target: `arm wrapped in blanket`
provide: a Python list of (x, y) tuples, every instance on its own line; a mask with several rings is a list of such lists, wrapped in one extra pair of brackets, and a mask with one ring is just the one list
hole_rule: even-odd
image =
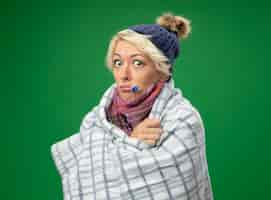
[(199, 113), (190, 105), (186, 102), (185, 106), (175, 106), (164, 113), (161, 123), (163, 132), (157, 146), (152, 148), (147, 148), (137, 152), (129, 152), (123, 148), (118, 148), (117, 152), (124, 184), (122, 184), (122, 195), (124, 199), (170, 199), (183, 200), (181, 199), (209, 200), (213, 199), (205, 151), (205, 147), (204, 128)]

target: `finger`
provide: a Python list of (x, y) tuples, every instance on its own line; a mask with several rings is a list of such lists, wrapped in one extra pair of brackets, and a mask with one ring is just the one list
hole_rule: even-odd
[(145, 134), (141, 135), (141, 138), (146, 139), (151, 139), (156, 140), (160, 138), (161, 134), (160, 134), (154, 133), (156, 134)]
[(151, 140), (148, 139), (144, 140), (144, 142), (149, 144), (153, 145), (157, 142), (155, 140)]
[(162, 129), (160, 128), (148, 128), (144, 129), (144, 134), (154, 134), (161, 135), (162, 131)]
[[(155, 128), (143, 127), (139, 130), (141, 131), (134, 131), (136, 130), (132, 131), (132, 132), (130, 137), (134, 137), (132, 136), (136, 137), (141, 138), (141, 139), (145, 137), (149, 138), (150, 137), (152, 138), (153, 137), (155, 138), (159, 136), (160, 138), (161, 133), (162, 135), (163, 129), (161, 128)], [(155, 136), (156, 135), (158, 136)]]
[(152, 128), (160, 127), (160, 120), (158, 119), (153, 119), (147, 118), (145, 122), (145, 125), (148, 127), (154, 127)]

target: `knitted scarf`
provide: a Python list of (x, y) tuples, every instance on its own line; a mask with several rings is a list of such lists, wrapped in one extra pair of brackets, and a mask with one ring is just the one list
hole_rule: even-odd
[(107, 120), (111, 122), (116, 125), (129, 135), (131, 134), (131, 132), (136, 125), (147, 117), (150, 112), (154, 102), (156, 98), (159, 94), (164, 85), (165, 81), (160, 81), (156, 83), (154, 83), (146, 89), (142, 95), (131, 101), (128, 101), (121, 98), (118, 92), (117, 87), (114, 90), (112, 101), (110, 105), (106, 110), (106, 114)]

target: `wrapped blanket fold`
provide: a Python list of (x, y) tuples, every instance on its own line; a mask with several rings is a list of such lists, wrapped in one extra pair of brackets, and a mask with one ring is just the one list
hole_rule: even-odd
[(172, 78), (169, 82), (165, 84), (161, 92), (155, 101), (149, 117), (160, 119), (163, 132), (160, 139), (156, 145), (150, 145), (138, 139), (130, 137), (118, 127), (106, 120), (105, 108), (110, 104), (113, 90), (116, 84), (107, 89), (98, 105), (93, 108), (83, 119), (79, 131), (71, 136), (60, 141), (52, 145), (51, 150), (54, 161), (61, 178), (64, 196), (64, 200), (93, 200), (91, 199), (104, 200), (120, 199), (127, 200), (146, 200), (150, 199), (159, 200), (213, 200), (213, 194), (208, 169), (205, 145), (205, 131), (202, 120), (199, 113), (183, 95), (180, 89), (174, 87), (174, 82)]

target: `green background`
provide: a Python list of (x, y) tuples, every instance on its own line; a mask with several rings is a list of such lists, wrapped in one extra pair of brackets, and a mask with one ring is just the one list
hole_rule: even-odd
[(271, 173), (270, 138), (270, 80), (270, 19), (270, 3), (266, 1), (236, 1), (230, 0), (224, 1), (210, 0), (202, 1), (190, 0), (168, 1), (164, 0), (108, 1), (75, 0), (15, 1), (1, 2), (1, 105), (1, 199), (6, 200), (58, 200), (63, 199), (60, 179), (50, 155), (50, 146), (57, 141), (67, 137), (78, 131), (82, 118), (94, 105), (98, 104), (102, 94), (113, 82), (113, 77), (105, 66), (105, 57), (109, 40), (116, 32), (134, 24), (151, 23), (164, 11), (170, 11), (188, 18), (192, 21), (192, 32), (189, 38), (181, 43), (182, 51), (175, 66), (175, 84), (199, 111), (203, 119), (206, 131), (207, 156), (214, 195), (216, 200), (249, 199), (271, 199), (269, 194)]

